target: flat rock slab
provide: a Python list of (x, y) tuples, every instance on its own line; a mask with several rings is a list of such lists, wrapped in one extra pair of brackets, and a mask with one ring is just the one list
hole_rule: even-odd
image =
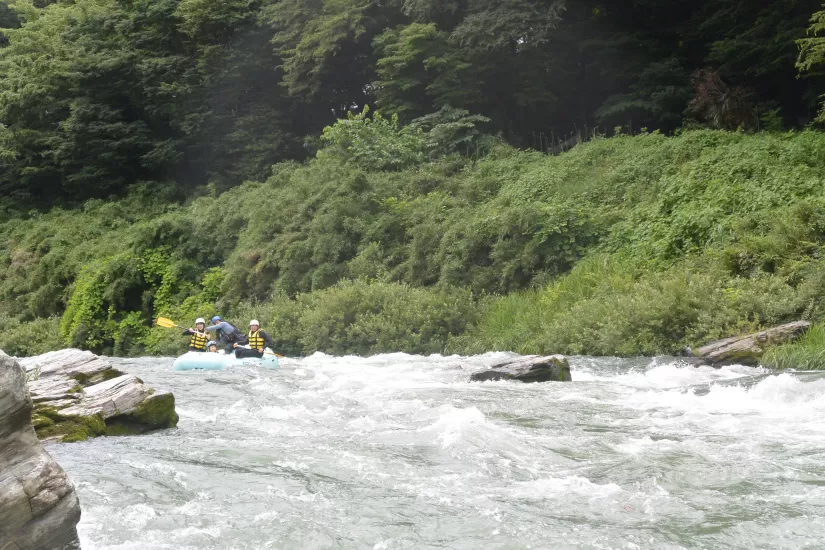
[(33, 405), (26, 387), (26, 375), (17, 361), (0, 351), (0, 550), (63, 550), (69, 548), (80, 548), (76, 528), (81, 512), (74, 488), (65, 473), (45, 450), (30, 422)]
[(694, 355), (716, 367), (734, 364), (740, 364), (750, 366), (758, 365), (764, 352), (770, 347), (781, 344), (791, 342), (807, 331), (812, 324), (807, 321), (797, 321), (773, 327), (756, 333), (744, 336), (728, 338), (716, 341), (694, 350)]
[(495, 365), (486, 371), (475, 373), (471, 376), (471, 381), (504, 380), (516, 380), (524, 382), (572, 381), (569, 363), (563, 355), (552, 355), (550, 356), (525, 356), (506, 361)]
[(59, 438), (63, 441), (76, 441), (100, 435), (112, 435), (131, 434), (177, 426), (174, 395), (146, 386), (140, 378), (120, 372), (108, 361), (89, 352), (76, 349), (67, 349), (19, 360), (29, 379), (28, 386), (34, 405), (33, 424), (39, 437), (43, 439)]
[(39, 375), (34, 378), (46, 378), (53, 374), (57, 374), (73, 379), (86, 385), (97, 383), (122, 374), (112, 367), (111, 363), (90, 352), (73, 348), (69, 348), (32, 357), (20, 359), (20, 364), (28, 373), (33, 371)]

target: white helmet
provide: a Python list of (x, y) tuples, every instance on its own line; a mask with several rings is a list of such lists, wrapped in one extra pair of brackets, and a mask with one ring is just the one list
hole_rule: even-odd
[(250, 326), (255, 325), (260, 326), (260, 324), (258, 320), (254, 319), (249, 322), (249, 324)]
[(204, 319), (205, 318), (198, 318), (195, 320), (195, 324), (199, 324), (199, 323), (203, 324), (207, 324), (206, 323)]

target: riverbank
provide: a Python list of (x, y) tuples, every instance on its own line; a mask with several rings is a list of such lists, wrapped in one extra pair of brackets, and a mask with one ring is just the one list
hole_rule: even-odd
[(307, 355), (315, 352), (373, 354), (387, 351), (476, 353), (495, 349), (538, 354), (652, 355), (677, 352), (712, 340), (802, 318), (819, 322), (825, 313), (825, 265), (820, 254), (825, 237), (825, 135), (816, 132), (746, 134), (695, 130), (671, 138), (656, 134), (597, 139), (556, 157), (496, 146), (483, 158), (450, 157), (397, 171), (375, 170), (328, 153), (302, 165), (290, 163), (275, 166), (267, 182), (250, 182), (219, 195), (208, 192), (184, 205), (170, 203), (159, 189), (135, 189), (130, 197), (112, 202), (90, 201), (82, 208), (19, 216), (0, 225), (0, 265), (8, 275), (0, 285), (0, 312), (12, 321), (0, 338), (0, 346), (20, 356), (72, 345), (114, 355), (177, 354), (186, 344), (180, 333), (150, 326), (153, 318), (161, 314), (187, 325), (193, 318), (218, 312), (242, 325), (249, 318), (259, 318), (286, 355)]

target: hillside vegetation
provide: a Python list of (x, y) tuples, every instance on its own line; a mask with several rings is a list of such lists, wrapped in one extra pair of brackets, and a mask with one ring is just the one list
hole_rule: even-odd
[(78, 208), (11, 214), (0, 228), (0, 316), (11, 321), (0, 336), (0, 349), (24, 355), (69, 345), (115, 354), (176, 353), (186, 346), (179, 332), (152, 326), (152, 319), (162, 314), (188, 326), (194, 317), (220, 313), (241, 325), (254, 316), (275, 336), (281, 353), (476, 352), (491, 350), (632, 355), (673, 353), (706, 340), (796, 318), (820, 320), (825, 316), (825, 135), (815, 132), (749, 134), (709, 130), (686, 131), (672, 138), (655, 133), (595, 139), (557, 157), (519, 150), (477, 133), (470, 115), (451, 112), (430, 124), (407, 128), (380, 117), (353, 116), (325, 130), (322, 150), (309, 163), (278, 163), (264, 182), (249, 182), (222, 193), (214, 188), (180, 206), (169, 198), (172, 188), (153, 184), (135, 185), (122, 200), (89, 200)]
[[(186, 347), (180, 332), (152, 326), (159, 314), (186, 325), (217, 312), (242, 325), (255, 316), (276, 336), (282, 353), (475, 352), (494, 350), (635, 355), (677, 352), (710, 339), (800, 317), (822, 322), (823, 167), (825, 160), (825, 10), (819, 0), (268, 0), (0, 0), (0, 320), (0, 348), (24, 355), (70, 345), (110, 354), (176, 354)], [(819, 365), (823, 332), (819, 326), (801, 344), (771, 355), (774, 365)]]

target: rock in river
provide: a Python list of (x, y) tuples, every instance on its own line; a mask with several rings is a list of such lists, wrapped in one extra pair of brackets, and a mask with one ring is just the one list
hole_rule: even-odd
[(473, 374), (470, 379), (474, 381), (499, 380), (518, 380), (524, 382), (572, 381), (569, 364), (566, 358), (560, 355), (552, 355), (550, 356), (525, 356), (505, 361), (493, 366), (489, 370)]
[(0, 550), (60, 550), (79, 547), (76, 528), (81, 512), (73, 486), (64, 472), (46, 451), (36, 436), (31, 424), (32, 402), (26, 387), (26, 375), (18, 362), (0, 351)]
[(763, 354), (768, 347), (792, 341), (806, 332), (811, 325), (809, 321), (796, 321), (744, 336), (728, 338), (712, 342), (694, 351), (694, 355), (717, 367), (732, 364), (739, 364), (751, 366), (757, 366)]
[(34, 404), (32, 422), (40, 439), (57, 438), (64, 442), (81, 440), (100, 435), (116, 435), (140, 433), (155, 429), (170, 428), (177, 425), (178, 417), (175, 411), (175, 399), (171, 393), (148, 387), (136, 376), (125, 374), (113, 368), (109, 362), (89, 352), (76, 349), (66, 349), (19, 360), (29, 379), (28, 385)]

